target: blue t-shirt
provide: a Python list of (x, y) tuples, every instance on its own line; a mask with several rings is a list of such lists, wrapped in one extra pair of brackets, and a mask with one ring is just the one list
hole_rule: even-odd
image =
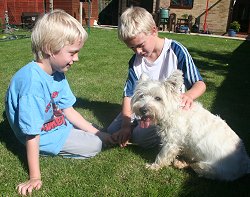
[(65, 117), (61, 110), (70, 107), (75, 103), (76, 99), (71, 90), (64, 74), (56, 71), (53, 75), (49, 75), (43, 70), (39, 66), (36, 62), (31, 62), (22, 68), (14, 75), (12, 79), (6, 95), (6, 112), (10, 125), (19, 141), (24, 144), (26, 143), (26, 137), (31, 135), (40, 135), (40, 153), (54, 155), (59, 153), (66, 140), (71, 129), (72, 125)]

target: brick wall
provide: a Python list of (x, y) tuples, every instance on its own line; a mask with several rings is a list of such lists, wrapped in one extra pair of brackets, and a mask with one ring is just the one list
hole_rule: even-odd
[[(208, 30), (214, 33), (221, 34), (225, 33), (227, 30), (228, 21), (230, 4), (230, 0), (219, 0), (221, 1), (215, 0), (209, 0), (208, 7), (209, 9), (207, 17), (207, 26)], [(180, 17), (184, 14), (192, 15), (195, 18), (199, 16), (200, 18), (200, 29), (203, 30), (204, 19), (205, 17), (206, 4), (207, 0), (194, 0), (194, 4), (192, 9), (178, 9), (170, 8), (170, 14), (175, 12), (177, 18), (182, 18)], [(170, 0), (161, 0), (160, 3), (160, 7), (162, 7), (166, 8), (170, 7)], [(194, 19), (193, 22), (194, 24)]]
[(6, 7), (5, 9), (7, 1), (5, 0), (0, 0), (0, 22), (3, 26), (4, 20), (4, 13), (6, 9)]
[(65, 11), (69, 14), (71, 15), (78, 20), (79, 20), (79, 16), (80, 2), (79, 0), (53, 0), (53, 8), (56, 9), (61, 9)]
[(43, 0), (1, 0), (0, 3), (0, 17), (4, 23), (5, 19), (4, 14), (7, 8), (9, 19), (9, 23), (18, 25), (21, 24), (21, 16), (22, 12), (36, 12), (43, 13), (44, 9), (43, 5)]
[(98, 0), (92, 0), (90, 6), (88, 2), (83, 2), (83, 24), (87, 25), (86, 24), (87, 21), (85, 21), (85, 18), (88, 18), (88, 10), (90, 10), (90, 15), (93, 21), (94, 20), (98, 20), (99, 9), (98, 6)]
[[(5, 20), (4, 14), (6, 9), (8, 10), (9, 19), (9, 23), (11, 24), (20, 25), (21, 23), (21, 16), (23, 12), (33, 12), (44, 13), (44, 11), (48, 12), (49, 10), (49, 0), (0, 0), (0, 17), (2, 21), (3, 24)], [(78, 0), (53, 0), (53, 8), (56, 9), (62, 9), (74, 17), (78, 20), (79, 20), (80, 1)], [(92, 0), (91, 6), (91, 16), (95, 21), (96, 19), (97, 21), (99, 12), (98, 7), (98, 0)], [(88, 3), (84, 1), (83, 6), (83, 24), (85, 24), (85, 17), (87, 17), (88, 13)]]

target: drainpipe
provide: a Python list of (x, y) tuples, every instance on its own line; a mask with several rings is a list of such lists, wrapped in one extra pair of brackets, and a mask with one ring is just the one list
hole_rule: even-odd
[(230, 6), (229, 9), (228, 19), (227, 23), (227, 27), (226, 32), (229, 28), (229, 26), (232, 21), (233, 13), (233, 9), (236, 2), (236, 0), (231, 0)]
[(79, 21), (82, 26), (82, 11), (83, 3), (84, 2), (80, 1), (79, 15)]
[(44, 14), (46, 13), (46, 0), (43, 0), (43, 2)]
[(204, 34), (205, 33), (207, 32), (207, 22), (208, 8), (208, 1), (210, 0), (207, 0), (206, 9), (204, 22), (203, 27)]
[(87, 23), (88, 29), (88, 33), (90, 33), (90, 25), (91, 11), (91, 0), (88, 0), (88, 25)]
[(156, 0), (155, 11), (155, 13), (158, 13), (160, 6), (160, 0)]
[(49, 0), (49, 11), (52, 12), (53, 10), (53, 0)]

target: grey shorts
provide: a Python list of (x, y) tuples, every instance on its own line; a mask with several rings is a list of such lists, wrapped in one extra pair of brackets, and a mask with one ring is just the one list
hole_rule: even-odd
[(60, 155), (67, 158), (73, 158), (84, 159), (88, 158), (93, 157), (97, 154), (102, 150), (102, 142), (99, 137), (91, 133), (83, 131), (78, 129), (72, 128), (66, 141), (62, 149), (59, 153), (58, 155)]

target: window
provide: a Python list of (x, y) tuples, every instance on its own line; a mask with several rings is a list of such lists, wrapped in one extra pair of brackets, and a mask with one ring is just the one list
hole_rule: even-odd
[(141, 0), (127, 0), (127, 7), (134, 6), (141, 6)]
[(170, 8), (174, 8), (187, 9), (192, 9), (193, 7), (193, 1), (195, 0), (171, 0), (170, 3)]
[(153, 12), (153, 8), (154, 0), (127, 0), (126, 2), (127, 6), (126, 4), (127, 7), (134, 6), (138, 6), (144, 8), (149, 12), (151, 13)]

